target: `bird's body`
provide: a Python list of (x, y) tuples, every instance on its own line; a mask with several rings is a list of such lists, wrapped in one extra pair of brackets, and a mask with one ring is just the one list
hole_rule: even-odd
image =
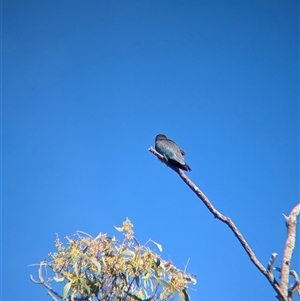
[(170, 164), (174, 166), (187, 171), (191, 171), (191, 170), (190, 166), (186, 163), (183, 157), (185, 154), (185, 152), (179, 148), (175, 142), (167, 138), (166, 135), (162, 134), (158, 134), (155, 139), (155, 150), (164, 156)]

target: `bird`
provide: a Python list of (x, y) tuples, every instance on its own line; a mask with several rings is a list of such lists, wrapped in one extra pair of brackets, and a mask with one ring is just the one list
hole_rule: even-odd
[(190, 166), (186, 163), (183, 156), (186, 154), (185, 151), (181, 150), (175, 142), (167, 138), (167, 136), (163, 134), (157, 134), (155, 138), (155, 150), (162, 155), (163, 155), (170, 165), (186, 171), (191, 171), (191, 170)]

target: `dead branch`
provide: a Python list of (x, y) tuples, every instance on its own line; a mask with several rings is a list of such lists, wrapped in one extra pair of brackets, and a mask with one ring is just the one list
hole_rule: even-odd
[[(214, 216), (216, 218), (227, 225), (232, 231), (246, 252), (249, 257), (251, 261), (257, 268), (267, 279), (271, 285), (278, 295), (277, 298), (281, 301), (288, 301), (292, 300), (288, 297), (286, 286), (286, 280), (281, 280), (281, 284), (278, 283), (273, 274), (272, 269), (273, 265), (277, 256), (273, 253), (269, 263), (267, 269), (262, 265), (241, 233), (234, 223), (230, 218), (225, 216), (218, 211), (212, 204), (207, 197), (185, 174), (182, 170), (170, 165), (168, 161), (160, 154), (154, 149), (151, 146), (148, 150), (154, 154), (161, 161), (174, 170), (189, 187), (201, 200), (208, 209)], [(287, 224), (289, 232), (285, 251), (284, 260), (285, 272), (288, 271), (287, 276), (289, 273), (289, 269), (291, 257), (292, 253), (294, 249), (296, 229), (296, 219), (299, 214), (300, 208), (300, 204), (292, 210), (290, 215), (287, 219)], [(286, 261), (289, 264), (285, 264)]]
[[(294, 284), (289, 286), (291, 287), (288, 290), (288, 296), (289, 300), (293, 300), (292, 299), (293, 294), (297, 291), (299, 296), (300, 294), (300, 280), (296, 271), (294, 270), (290, 270), (289, 275), (293, 277), (294, 279)], [(273, 269), (281, 273), (282, 269), (278, 267), (276, 267)]]
[(272, 253), (270, 261), (269, 261), (267, 269), (268, 273), (272, 273), (273, 269), (273, 266), (277, 257), (278, 254), (276, 253)]
[(292, 210), (289, 216), (288, 217), (284, 216), (285, 218), (287, 228), (288, 232), (284, 251), (282, 264), (281, 271), (281, 277), (280, 288), (283, 294), (288, 295), (290, 268), (292, 255), (295, 247), (296, 234), (296, 230), (297, 218), (300, 213), (300, 204), (297, 204)]

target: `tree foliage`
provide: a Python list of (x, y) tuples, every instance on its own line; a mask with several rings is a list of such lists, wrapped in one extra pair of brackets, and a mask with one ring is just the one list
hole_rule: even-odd
[[(121, 243), (114, 237), (110, 237), (102, 233), (94, 238), (84, 232), (78, 232), (71, 237), (66, 237), (68, 246), (64, 246), (58, 236), (54, 242), (58, 252), (50, 253), (51, 261), (44, 261), (39, 264), (39, 281), (32, 279), (35, 283), (43, 285), (54, 300), (74, 300), (79, 301), (83, 300), (130, 301), (154, 301), (158, 300), (165, 301), (173, 300), (175, 296), (179, 296), (180, 301), (188, 301), (189, 297), (187, 291), (188, 285), (196, 283), (195, 277), (175, 267), (171, 261), (165, 261), (156, 253), (148, 247), (149, 242), (161, 252), (161, 245), (149, 239), (145, 245), (140, 245), (134, 236), (132, 223), (127, 219), (120, 228), (114, 227), (124, 235)], [(53, 282), (63, 284), (62, 294), (55, 292), (52, 287)], [(44, 280), (44, 268), (52, 270), (53, 278)]]

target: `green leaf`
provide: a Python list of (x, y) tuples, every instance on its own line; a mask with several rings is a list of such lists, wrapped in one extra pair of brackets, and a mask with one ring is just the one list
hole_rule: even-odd
[(184, 277), (184, 279), (194, 284), (194, 286), (197, 282), (196, 278), (195, 277), (191, 275), (188, 275)]
[(160, 266), (160, 260), (157, 256), (154, 260), (154, 262), (157, 268), (158, 267)]
[(179, 292), (179, 300), (182, 301), (188, 301), (190, 300), (189, 296), (184, 288), (183, 290)]
[(159, 283), (164, 287), (166, 287), (170, 289), (173, 288), (171, 284), (170, 284), (164, 280), (159, 278), (156, 278), (157, 282)]
[(90, 294), (90, 289), (87, 285), (83, 285), (85, 291), (89, 296)]
[(152, 240), (150, 241), (155, 244), (159, 250), (161, 253), (163, 249), (161, 244), (157, 243)]
[(96, 267), (97, 269), (97, 273), (100, 274), (101, 272), (101, 265), (100, 264), (95, 257), (91, 257), (90, 260)]
[(119, 232), (123, 232), (124, 228), (122, 227), (118, 227), (114, 226), (115, 229)]
[(179, 301), (185, 301), (184, 294), (181, 292), (179, 292), (178, 296), (179, 294)]
[(127, 256), (132, 257), (132, 255), (136, 254), (132, 251), (128, 249), (125, 250), (121, 252), (120, 252), (118, 256), (121, 257), (126, 257)]
[(97, 259), (95, 257), (91, 257), (85, 254), (84, 255), (83, 257), (87, 260), (90, 261), (96, 266), (97, 270), (98, 275), (100, 272), (101, 274), (101, 266)]
[(77, 278), (78, 276), (78, 271), (77, 262), (75, 261), (73, 265), (74, 272), (76, 276)]
[(57, 282), (61, 282), (65, 280), (65, 277), (58, 277), (54, 276), (53, 279), (53, 280)]
[(72, 284), (73, 283), (69, 282), (64, 286), (63, 293), (63, 299), (66, 299), (70, 290)]
[(87, 282), (86, 279), (82, 278), (80, 278), (79, 281), (87, 294), (90, 294), (90, 289), (88, 285), (87, 286)]
[(75, 291), (74, 290), (71, 296), (71, 300), (73, 301), (77, 300), (75, 299), (76, 295)]

